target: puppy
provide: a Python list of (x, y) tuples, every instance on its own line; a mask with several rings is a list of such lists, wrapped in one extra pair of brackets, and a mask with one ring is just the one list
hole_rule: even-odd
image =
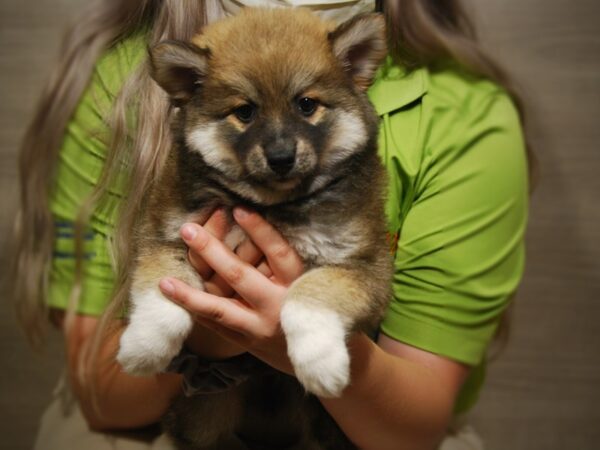
[[(391, 265), (385, 240), (384, 191), (387, 177), (377, 155), (377, 118), (365, 92), (386, 52), (383, 18), (375, 14), (359, 16), (337, 27), (322, 21), (306, 10), (272, 9), (248, 9), (236, 16), (206, 27), (191, 43), (166, 41), (150, 49), (150, 74), (169, 96), (173, 106), (173, 147), (159, 181), (154, 185), (137, 232), (135, 268), (133, 274), (129, 323), (121, 339), (118, 360), (128, 373), (146, 375), (162, 371), (179, 352), (194, 323), (187, 311), (163, 297), (157, 286), (161, 277), (173, 275), (200, 289), (204, 284), (187, 260), (187, 248), (179, 237), (179, 227), (187, 221), (202, 223), (218, 207), (229, 213), (237, 204), (257, 211), (276, 227), (301, 256), (307, 271), (291, 285), (282, 307), (281, 321), (296, 379), (271, 370), (221, 394), (192, 397), (178, 401), (166, 422), (181, 449), (230, 448), (225, 442), (235, 433), (249, 442), (259, 441), (283, 449), (295, 441), (298, 449), (353, 449), (313, 396), (306, 396), (303, 391), (323, 397), (338, 397), (350, 381), (350, 360), (345, 339), (354, 330), (372, 330), (380, 319), (390, 295)], [(233, 247), (241, 238), (229, 236)]]

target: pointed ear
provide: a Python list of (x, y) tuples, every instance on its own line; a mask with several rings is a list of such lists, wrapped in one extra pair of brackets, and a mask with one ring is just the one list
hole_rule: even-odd
[(362, 90), (366, 90), (372, 82), (377, 69), (387, 54), (385, 26), (383, 15), (372, 13), (357, 16), (341, 24), (328, 35), (335, 55), (341, 62), (357, 86)]
[(209, 49), (203, 49), (193, 44), (180, 41), (163, 41), (149, 49), (149, 68), (151, 77), (168, 93), (174, 105), (179, 106), (188, 101), (196, 90), (201, 84), (207, 72), (210, 53)]

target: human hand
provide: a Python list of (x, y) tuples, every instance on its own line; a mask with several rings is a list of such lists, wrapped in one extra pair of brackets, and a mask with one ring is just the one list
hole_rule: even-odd
[[(159, 283), (163, 294), (189, 311), (201, 325), (216, 332), (230, 342), (248, 351), (281, 371), (293, 373), (287, 354), (287, 348), (280, 324), (280, 309), (289, 285), (303, 273), (303, 265), (299, 256), (276, 230), (258, 214), (237, 208), (233, 211), (235, 220), (251, 239), (240, 245), (235, 253), (226, 247), (218, 237), (207, 231), (208, 221), (204, 227), (194, 224), (185, 224), (181, 231), (183, 239), (190, 248), (190, 260), (202, 275), (210, 277), (206, 284), (207, 292), (197, 290), (175, 278), (165, 278)], [(264, 256), (266, 260), (254, 267), (250, 261), (259, 261)]]
[[(191, 333), (186, 340), (186, 346), (195, 353), (203, 357), (216, 360), (229, 358), (245, 352), (245, 349), (225, 339), (213, 331), (200, 324), (196, 321)], [(188, 261), (193, 266), (204, 281), (204, 286), (207, 292), (216, 295), (224, 295), (228, 290), (221, 277), (213, 271), (211, 267), (204, 261), (200, 255), (190, 248), (188, 252)], [(225, 239), (231, 227), (223, 210), (217, 209), (203, 225), (204, 229), (221, 241)], [(256, 265), (260, 260), (261, 256), (258, 250), (254, 251), (247, 245), (238, 247), (237, 251), (241, 253), (243, 259), (250, 264)]]

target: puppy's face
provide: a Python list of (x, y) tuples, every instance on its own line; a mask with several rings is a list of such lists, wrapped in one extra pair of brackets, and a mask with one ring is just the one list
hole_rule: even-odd
[(385, 53), (385, 40), (382, 19), (376, 15), (363, 16), (334, 29), (305, 10), (248, 10), (237, 16), (209, 26), (189, 44), (171, 41), (158, 44), (151, 52), (151, 74), (180, 109), (179, 117), (188, 149), (201, 155), (206, 164), (219, 172), (230, 188), (261, 203), (274, 203), (294, 192), (309, 191), (317, 188), (335, 175), (335, 168), (352, 155), (364, 150), (366, 143), (376, 135), (376, 120), (364, 93)]

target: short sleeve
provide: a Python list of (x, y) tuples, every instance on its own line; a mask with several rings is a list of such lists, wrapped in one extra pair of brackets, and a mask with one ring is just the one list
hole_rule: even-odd
[[(101, 57), (93, 71), (91, 79), (67, 125), (59, 153), (55, 177), (50, 196), (50, 208), (55, 221), (54, 248), (49, 274), (49, 281), (46, 301), (48, 306), (61, 309), (67, 308), (69, 297), (75, 282), (75, 247), (74, 226), (81, 206), (93, 191), (101, 175), (106, 159), (110, 134), (107, 120), (115, 100), (125, 80), (132, 72), (141, 59), (143, 52), (143, 40), (141, 36), (135, 36), (117, 45)], [(122, 177), (109, 190), (106, 199), (93, 211), (88, 228), (84, 231), (83, 248), (83, 266), (82, 289), (77, 310), (81, 314), (100, 315), (108, 302), (114, 285), (114, 277), (109, 250), (109, 241), (116, 219), (116, 213), (123, 196)]]
[[(114, 284), (114, 276), (109, 253), (109, 243), (106, 236), (88, 227), (84, 234), (83, 239), (81, 292), (76, 311), (81, 314), (96, 316), (101, 315), (109, 302)], [(52, 308), (67, 309), (69, 300), (76, 278), (74, 231), (73, 222), (63, 221), (55, 216), (55, 242), (50, 270), (47, 297), (47, 305)]]
[[(423, 154), (414, 188), (414, 198), (403, 219), (395, 259), (393, 298), (381, 327), (384, 333), (397, 340), (469, 365), (479, 365), (497, 327), (500, 318), (521, 278), (524, 265), (524, 235), (526, 226), (528, 191), (526, 157), (518, 114), (508, 96), (501, 92), (493, 92), (475, 104), (469, 103), (451, 113), (446, 111), (436, 117), (432, 111), (430, 123), (422, 124)], [(427, 108), (427, 98), (422, 107)]]

